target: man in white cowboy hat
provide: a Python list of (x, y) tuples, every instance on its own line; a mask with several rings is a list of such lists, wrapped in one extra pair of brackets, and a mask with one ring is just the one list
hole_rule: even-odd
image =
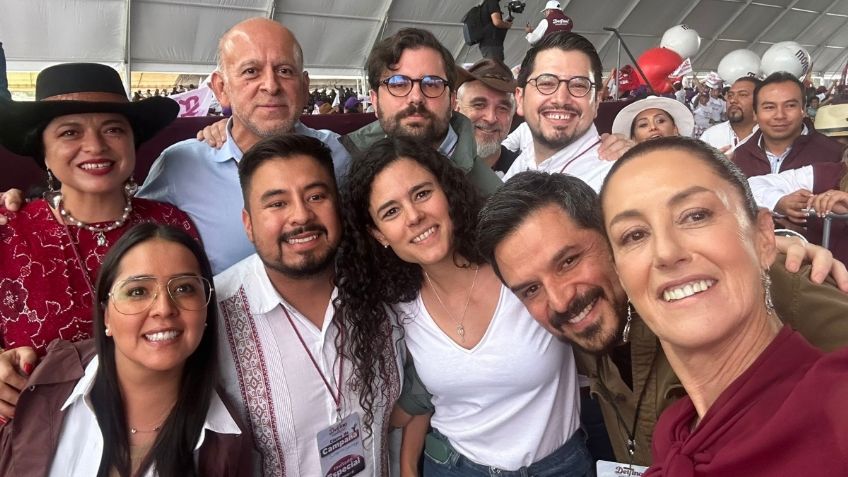
[(694, 117), (687, 107), (674, 99), (654, 96), (649, 97), (633, 102), (621, 110), (614, 119), (612, 130), (613, 134), (621, 134), (638, 143), (654, 138), (672, 136), (682, 136), (691, 137), (694, 126)]
[(551, 0), (546, 3), (544, 8), (541, 12), (544, 16), (535, 29), (531, 27), (529, 23), (525, 24), (526, 40), (532, 45), (536, 44), (546, 33), (552, 33), (558, 31), (571, 31), (573, 27), (573, 23), (570, 17), (566, 16), (562, 10), (560, 4), (557, 0)]
[(840, 104), (836, 105), (830, 105), (819, 107), (815, 120), (815, 127), (817, 131), (847, 146), (848, 146), (848, 104)]

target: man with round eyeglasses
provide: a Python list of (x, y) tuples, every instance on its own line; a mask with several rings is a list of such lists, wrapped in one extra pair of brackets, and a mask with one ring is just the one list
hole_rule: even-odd
[(502, 184), (500, 179), (477, 154), (473, 125), (465, 116), (453, 111), (458, 81), (457, 67), (450, 53), (429, 31), (413, 28), (405, 28), (377, 43), (369, 55), (366, 64), (370, 88), (370, 97), (379, 120), (343, 137), (340, 141), (352, 155), (363, 151), (376, 141), (387, 136), (411, 138), (436, 148), (452, 161), (453, 165), (464, 171), (483, 195), (489, 195)]
[[(593, 45), (581, 35), (568, 32), (557, 32), (546, 36), (529, 50), (522, 63), (515, 95), (518, 114), (524, 117), (533, 137), (533, 148), (522, 152), (507, 173), (504, 181), (524, 170), (535, 170), (570, 174), (581, 179), (597, 191), (613, 162), (601, 159), (601, 154), (613, 159), (634, 145), (631, 140), (602, 140), (594, 124), (600, 100), (601, 78), (601, 61)], [(610, 154), (611, 147), (618, 152)]]

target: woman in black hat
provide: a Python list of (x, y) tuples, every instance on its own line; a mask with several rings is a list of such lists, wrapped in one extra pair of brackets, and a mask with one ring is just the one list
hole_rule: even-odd
[[(92, 332), (93, 283), (103, 258), (111, 245), (133, 224), (147, 222), (171, 224), (188, 232), (197, 239), (198, 235), (188, 216), (173, 206), (132, 197), (136, 187), (132, 178), (136, 147), (170, 123), (179, 111), (178, 105), (168, 98), (152, 98), (137, 102), (129, 102), (118, 74), (113, 68), (97, 64), (78, 63), (53, 66), (40, 72), (36, 84), (36, 102), (8, 102), (0, 111), (0, 143), (14, 153), (32, 157), (47, 170), (47, 190), (41, 199), (29, 202), (18, 213), (4, 212), (10, 220), (0, 233), (0, 348), (32, 347), (41, 356), (51, 341), (57, 338), (75, 341), (90, 337)], [(3, 384), (0, 388), (0, 415), (5, 414), (4, 404), (12, 401), (12, 390)]]

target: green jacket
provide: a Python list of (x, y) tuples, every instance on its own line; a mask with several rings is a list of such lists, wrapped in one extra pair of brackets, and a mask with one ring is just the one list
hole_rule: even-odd
[[(463, 171), (471, 182), (476, 185), (482, 195), (488, 197), (503, 184), (502, 180), (492, 171), (490, 167), (477, 156), (473, 125), (464, 115), (454, 112), (450, 121), (450, 125), (458, 137), (456, 146), (450, 159), (455, 166)], [(342, 137), (340, 141), (352, 157), (356, 157), (377, 141), (387, 137), (378, 120)]]
[[(628, 435), (633, 428), (638, 407), (638, 420), (636, 424), (633, 463), (646, 466), (651, 464), (651, 441), (653, 430), (660, 415), (665, 409), (685, 394), (683, 387), (671, 368), (662, 350), (658, 339), (641, 319), (635, 318), (631, 326), (630, 356), (634, 390), (626, 384), (610, 354), (599, 356), (593, 356), (575, 349), (578, 372), (590, 378), (592, 395), (598, 399), (617, 461), (629, 463)], [(809, 265), (794, 275), (784, 268), (785, 257), (780, 255), (771, 268), (772, 296), (777, 314), (783, 321), (802, 334), (809, 342), (825, 351), (829, 351), (848, 345), (848, 296), (830, 284), (818, 285), (809, 280)]]

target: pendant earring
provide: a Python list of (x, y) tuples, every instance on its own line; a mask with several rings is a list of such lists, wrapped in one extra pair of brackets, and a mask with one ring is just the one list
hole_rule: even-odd
[(138, 190), (138, 184), (135, 182), (134, 177), (131, 176), (124, 185), (124, 190), (126, 197), (130, 198), (134, 197)]
[(52, 192), (56, 190), (55, 187), (55, 179), (50, 169), (47, 169), (47, 183), (48, 191)]
[(632, 317), (632, 305), (628, 299), (627, 308), (627, 312), (626, 323), (623, 330), (622, 335), (622, 342), (626, 344), (629, 340), (629, 336), (631, 327)]
[(47, 169), (47, 186), (48, 190), (43, 193), (42, 196), (48, 203), (53, 209), (58, 210), (62, 199), (62, 192), (56, 189), (56, 181), (50, 169)]
[(771, 288), (771, 279), (768, 270), (761, 270), (761, 279), (764, 289), (764, 302), (766, 310), (769, 315), (775, 315), (775, 310), (772, 297)]

